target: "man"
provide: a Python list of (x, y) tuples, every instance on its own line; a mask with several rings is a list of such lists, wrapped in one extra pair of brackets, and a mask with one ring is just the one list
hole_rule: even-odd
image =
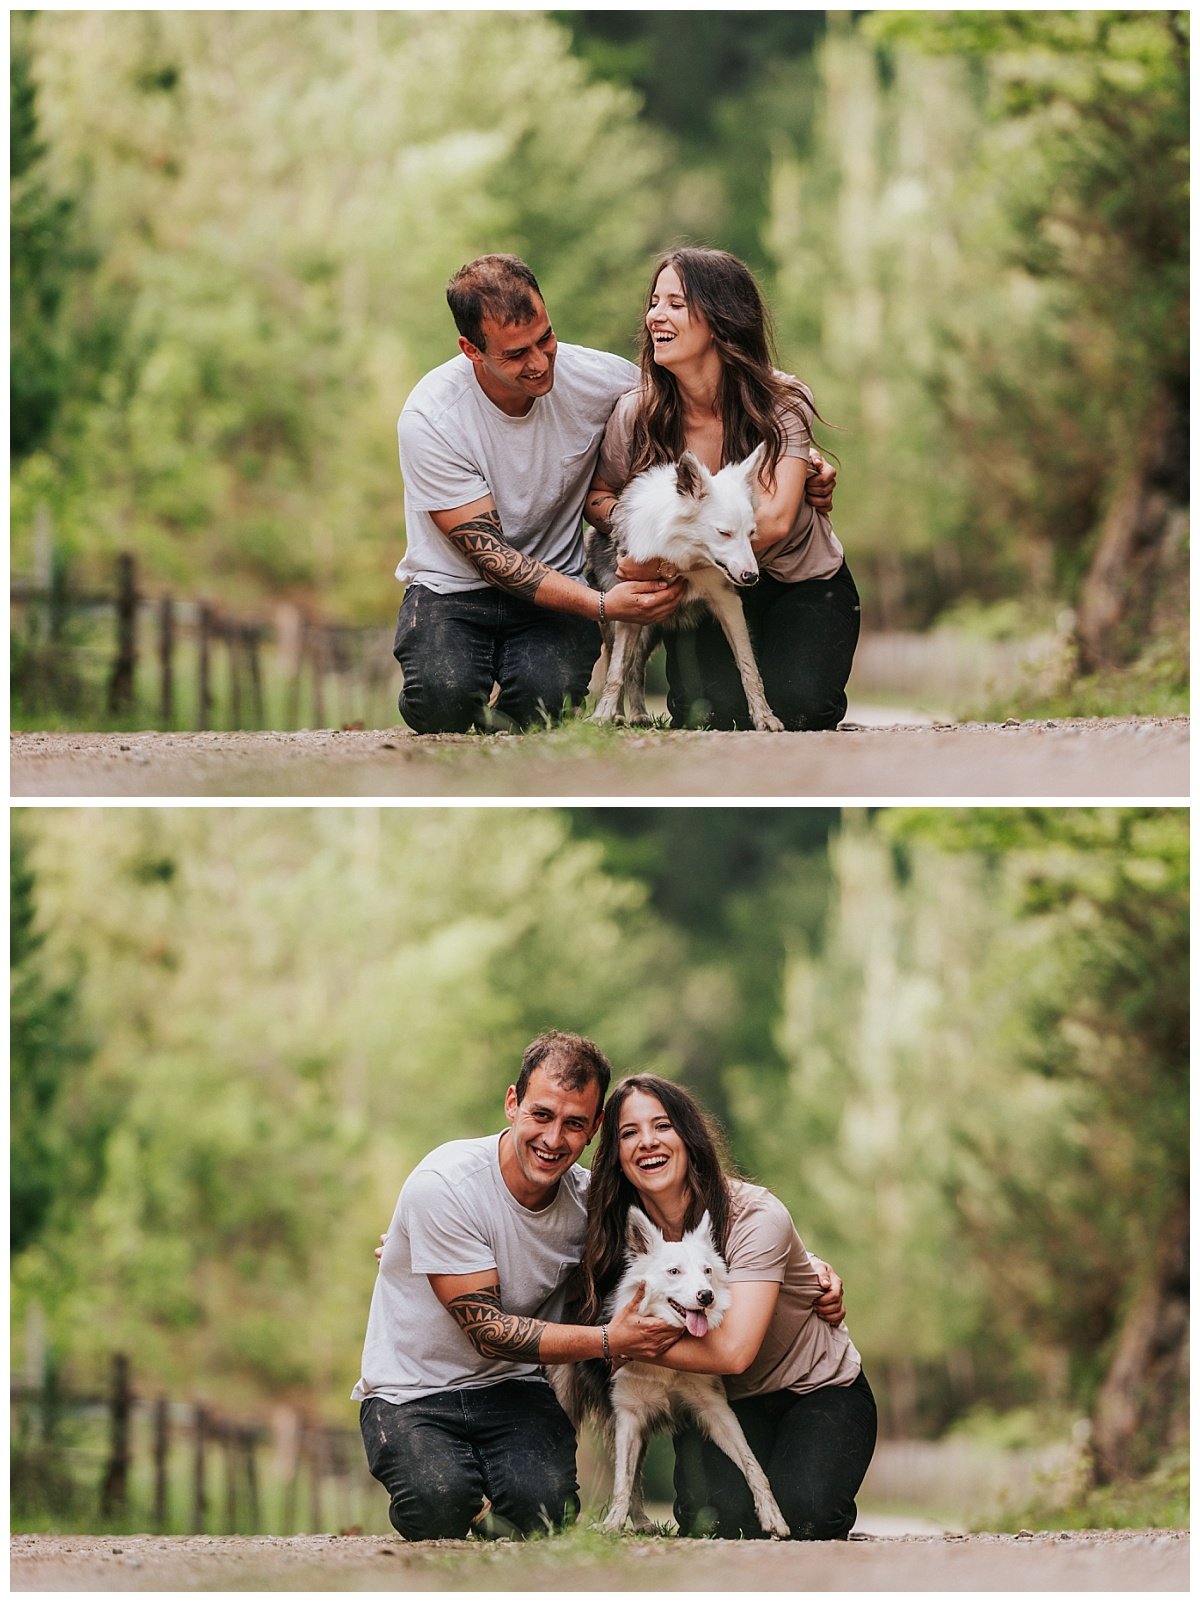
[[(498, 1135), (443, 1144), (418, 1165), (402, 1189), (382, 1251), (364, 1348), (362, 1376), (354, 1389), (370, 1471), (389, 1490), (391, 1523), (406, 1540), (465, 1537), (474, 1525), (491, 1534), (519, 1534), (559, 1527), (579, 1510), (574, 1432), (540, 1371), (541, 1365), (597, 1357), (654, 1359), (680, 1336), (676, 1327), (637, 1314), (635, 1296), (603, 1327), (562, 1324), (568, 1282), (583, 1253), (588, 1175), (575, 1164), (598, 1129), (612, 1069), (595, 1043), (577, 1035), (551, 1030), (530, 1043), (504, 1101), (508, 1127)], [(822, 1301), (833, 1323), (841, 1317), (839, 1282)]]
[[(471, 728), (520, 728), (555, 719), (583, 698), (601, 644), (595, 623), (602, 617), (638, 623), (658, 623), (672, 614), (683, 595), (680, 581), (622, 582), (602, 598), (584, 582), (583, 509), (604, 430), (617, 398), (638, 383), (638, 368), (622, 357), (558, 342), (533, 272), (515, 256), (487, 254), (459, 269), (446, 290), (462, 353), (423, 377), (406, 401), (397, 426), (405, 490), (407, 550), (395, 573), (407, 585), (393, 650), (405, 673), (398, 707), (416, 732), (463, 732)], [(826, 468), (809, 498), (827, 505), (834, 474)]]

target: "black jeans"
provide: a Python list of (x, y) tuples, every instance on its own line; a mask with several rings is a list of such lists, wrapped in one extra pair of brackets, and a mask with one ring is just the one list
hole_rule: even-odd
[[(560, 719), (565, 708), (582, 701), (602, 643), (595, 621), (549, 610), (493, 587), (443, 596), (415, 583), (407, 588), (399, 613), (394, 652), (405, 674), (398, 707), (404, 719), (417, 733), (464, 732), (470, 729), (522, 729)], [(487, 705), (495, 682), (501, 690), (494, 708)]]
[(539, 1380), (512, 1380), (485, 1387), (441, 1392), (400, 1406), (372, 1397), (361, 1404), (360, 1424), (370, 1472), (389, 1491), (391, 1524), (409, 1541), (466, 1537), (486, 1498), (493, 1504), (480, 1533), (518, 1535), (557, 1528), (577, 1515), (579, 1508), (575, 1432), (549, 1386)]
[[(858, 1514), (854, 1499), (874, 1452), (877, 1425), (875, 1400), (864, 1374), (847, 1386), (828, 1386), (806, 1394), (781, 1391), (739, 1400), (731, 1404), (795, 1540), (846, 1540)], [(764, 1538), (747, 1484), (736, 1465), (696, 1429), (690, 1427), (675, 1436), (675, 1516), (683, 1535), (708, 1534), (723, 1538)]]
[[(785, 583), (764, 572), (755, 586), (740, 593), (767, 700), (776, 715), (789, 730), (835, 729), (847, 711), (846, 688), (859, 635), (860, 598), (846, 563), (829, 579)], [(753, 728), (739, 674), (720, 624), (709, 614), (695, 628), (666, 631), (668, 705), (674, 726), (704, 726), (718, 729)]]

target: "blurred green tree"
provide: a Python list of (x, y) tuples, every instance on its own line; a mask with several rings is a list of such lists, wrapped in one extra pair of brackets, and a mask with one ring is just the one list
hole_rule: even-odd
[(101, 1185), (108, 1123), (83, 1093), (86, 1070), (95, 1050), (86, 1030), (80, 972), (65, 979), (52, 975), (44, 949), (47, 935), (39, 926), (36, 876), (30, 864), (30, 842), (24, 828), (15, 822), (10, 834), (10, 1249), (15, 1258), (28, 1249), (56, 1222), (63, 1223), (64, 1207), (84, 1205)]
[[(1189, 1066), (1190, 990), (1188, 814), (1185, 809), (1012, 809), (890, 817), (900, 837), (931, 839), (946, 848), (1002, 857), (1015, 866), (1020, 915), (1043, 931), (1023, 1008), (1027, 1021), (1022, 1066), (1063, 1091), (1079, 1110), (1068, 1171), (1048, 1169), (1000, 1190), (1001, 1208), (975, 1220), (980, 1244), (986, 1232), (993, 1253), (1027, 1256), (1031, 1244), (1055, 1272), (1056, 1323), (1073, 1331), (1093, 1417), (1093, 1466), (1098, 1483), (1146, 1472), (1186, 1425), (1189, 1315)], [(1079, 1324), (1079, 1310), (1091, 1307), (1091, 1322)], [(1047, 1208), (1047, 1196), (1057, 1190), (1059, 1205)], [(1098, 1351), (1104, 1367), (1087, 1359)]]
[[(14, 480), (13, 519), (17, 556), (27, 552), (37, 503), (55, 499), (56, 538), (92, 562), (132, 546), (151, 577), (171, 583), (218, 583), (225, 600), (306, 590), (349, 617), (385, 619), (393, 605), (386, 579), (402, 549), (402, 495), (393, 427), (405, 393), (426, 368), (456, 352), (443, 288), (452, 270), (481, 250), (510, 249), (532, 258), (563, 338), (625, 347), (636, 325), (645, 265), (662, 219), (659, 145), (638, 128), (633, 94), (589, 80), (557, 27), (533, 12), (298, 13), (284, 29), (275, 13), (38, 13), (29, 26), (30, 73), (36, 82), (46, 184), (86, 196), (86, 227), (100, 254), (88, 286), (95, 303), (125, 307), (121, 343), (108, 362), (100, 393), (54, 435), (58, 456), (39, 454)], [(478, 93), (479, 61), (489, 62), (487, 94)]]
[[(1050, 544), (1078, 605), (1079, 661), (1085, 671), (1132, 661), (1167, 623), (1179, 628), (1178, 584), (1185, 573), (1189, 489), (1188, 404), (1190, 27), (1187, 11), (880, 13), (865, 25), (870, 37), (980, 64), (987, 70), (995, 129), (987, 169), (1012, 224), (1004, 256), (1036, 286), (1037, 321), (1031, 326), (980, 326), (960, 338), (961, 362), (946, 370), (942, 412), (962, 452), (1014, 453), (1006, 476), (1015, 512)], [(1055, 476), (1076, 484), (1077, 515), (1064, 525), (1043, 502)], [(1054, 429), (1049, 459), (1034, 447), (1049, 405), (1065, 425)]]

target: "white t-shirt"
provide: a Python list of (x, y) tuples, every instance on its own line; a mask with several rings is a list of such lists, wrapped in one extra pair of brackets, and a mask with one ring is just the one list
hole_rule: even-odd
[(470, 1274), (497, 1269), (504, 1312), (554, 1322), (562, 1322), (567, 1282), (583, 1255), (589, 1172), (573, 1165), (563, 1177), (553, 1202), (536, 1213), (520, 1205), (504, 1182), (499, 1164), (500, 1135), (450, 1142), (434, 1150), (415, 1168), (401, 1190), (381, 1258), (369, 1314), (361, 1377), (351, 1393), (356, 1401), (376, 1396), (398, 1405), (440, 1391), (483, 1387), (511, 1379), (542, 1379), (538, 1363), (483, 1357), (431, 1290), (428, 1274)]
[(558, 345), (553, 388), (522, 417), (510, 417), (487, 398), (469, 360), (461, 353), (425, 376), (410, 393), (398, 421), (400, 460), (405, 483), (406, 552), (396, 569), (396, 578), (444, 594), (489, 587), (477, 568), (442, 534), (429, 514), (466, 505), (489, 494), (494, 498), (505, 538), (516, 549), (575, 579), (583, 576), (582, 511), (604, 430), (616, 400), (638, 380), (638, 369), (623, 357), (562, 343)]

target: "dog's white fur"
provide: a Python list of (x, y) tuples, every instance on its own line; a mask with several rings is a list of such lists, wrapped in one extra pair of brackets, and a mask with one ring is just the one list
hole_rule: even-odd
[[(649, 1531), (640, 1479), (647, 1441), (659, 1429), (690, 1415), (709, 1438), (739, 1467), (751, 1491), (761, 1528), (773, 1537), (787, 1538), (790, 1532), (772, 1494), (765, 1474), (751, 1450), (718, 1376), (689, 1373), (635, 1361), (618, 1368), (605, 1392), (582, 1399), (582, 1391), (570, 1383), (570, 1371), (559, 1364), (548, 1370), (564, 1406), (577, 1425), (581, 1412), (607, 1405), (610, 1414), (604, 1421), (614, 1455), (614, 1490), (603, 1529), (619, 1532), (630, 1518), (637, 1529)], [(731, 1302), (726, 1265), (714, 1245), (708, 1213), (680, 1242), (669, 1242), (640, 1209), (630, 1207), (627, 1224), (628, 1267), (607, 1306), (608, 1317), (630, 1299), (639, 1283), (645, 1287), (638, 1311), (684, 1328), (696, 1338), (719, 1326)]]
[[(762, 445), (747, 459), (713, 474), (688, 450), (678, 462), (648, 469), (629, 484), (614, 508), (611, 537), (590, 533), (588, 550), (593, 572), (605, 589), (616, 581), (616, 556), (626, 555), (638, 562), (664, 561), (674, 567), (686, 583), (687, 598), (665, 627), (685, 626), (707, 608), (716, 616), (734, 655), (755, 729), (779, 733), (785, 727), (768, 706), (737, 590), (756, 584), (760, 571), (751, 544), (755, 528), (755, 493), (763, 452)], [(615, 623), (605, 644), (607, 661), (602, 692), (593, 718), (600, 723), (619, 719), (628, 693), (630, 722), (649, 722), (644, 699), (645, 666), (660, 632), (632, 623)], [(602, 550), (607, 539), (613, 549)]]

